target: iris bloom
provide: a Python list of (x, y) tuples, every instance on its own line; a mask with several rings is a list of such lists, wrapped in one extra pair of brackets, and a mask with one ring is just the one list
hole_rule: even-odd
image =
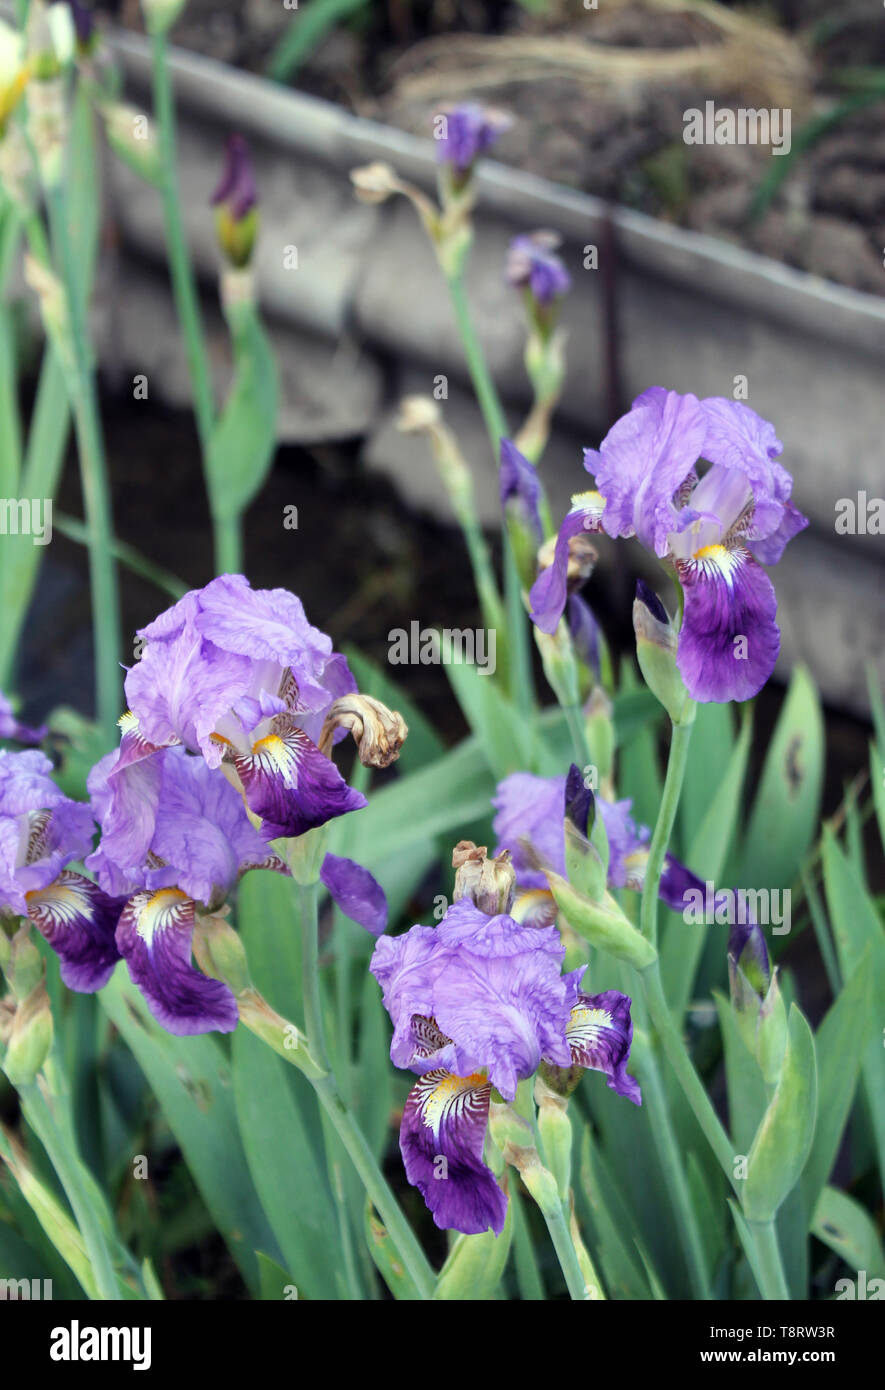
[(593, 996), (582, 993), (578, 984), (584, 968), (563, 976), (564, 948), (555, 927), (525, 927), (508, 915), (486, 916), (466, 897), (452, 905), (437, 928), (417, 924), (401, 937), (379, 939), (370, 968), (382, 987), (384, 1003), (395, 1026), (390, 1055), (395, 1064), (419, 1075), (406, 1103), (399, 1136), (407, 1179), (419, 1189), (438, 1227), (469, 1233), (503, 1229), (507, 1199), (482, 1157), (492, 1089), (507, 1101), (513, 1101), (518, 1083), (534, 1074), (543, 1060), (556, 1067), (590, 1067), (605, 1072), (610, 1088), (640, 1104), (639, 1085), (625, 1072), (632, 1036), (629, 998), (612, 991)]
[[(775, 592), (762, 566), (778, 562), (788, 541), (809, 523), (791, 501), (792, 478), (777, 460), (782, 448), (772, 425), (743, 403), (723, 398), (704, 399), (652, 387), (637, 398), (628, 413), (614, 424), (598, 450), (585, 450), (585, 467), (595, 478), (597, 493), (588, 495), (567, 518), (564, 527), (602, 528), (613, 537), (634, 536), (677, 576), (684, 594), (684, 613), (678, 641), (677, 664), (690, 696), (701, 701), (745, 700), (756, 694), (773, 671), (779, 648)], [(545, 631), (554, 631), (562, 610), (560, 582), (542, 575), (533, 593), (534, 620)], [(711, 466), (701, 475), (699, 461), (706, 460)]]
[(29, 71), (24, 51), (22, 36), (8, 24), (0, 20), (0, 139), (5, 132), (9, 119), (21, 99), (28, 81)]
[(51, 779), (52, 762), (37, 750), (16, 753), (0, 752), (0, 917), (29, 917), (59, 956), (61, 978), (70, 989), (89, 992), (104, 986), (119, 958), (115, 943), (115, 931), (122, 903), (102, 891), (95, 883), (66, 866), (90, 853), (95, 824), (89, 807), (66, 798)]
[[(155, 1018), (172, 1034), (233, 1030), (239, 1020), (235, 997), (226, 984), (204, 975), (190, 963), (196, 913), (219, 911), (243, 874), (254, 867), (288, 873), (286, 865), (269, 847), (248, 817), (242, 798), (222, 774), (178, 745), (164, 749), (151, 758), (130, 760), (136, 737), (127, 731), (119, 749), (103, 758), (91, 772), (87, 784), (102, 831), (100, 845), (87, 861), (103, 888), (125, 902), (116, 931), (116, 946)], [(386, 903), (382, 890), (369, 873), (353, 862), (327, 854), (321, 870), (322, 880), (342, 909), (376, 934), (386, 926)]]
[(469, 172), (478, 156), (493, 146), (500, 134), (511, 125), (510, 117), (503, 113), (476, 103), (462, 103), (443, 113), (445, 121), (444, 132), (437, 140), (436, 155), (438, 162), (450, 165), (456, 177), (464, 176)]
[[(514, 904), (514, 914), (525, 922), (554, 922), (557, 908), (548, 888), (545, 867), (564, 877), (566, 871), (563, 823), (566, 788), (566, 777), (547, 778), (524, 772), (512, 773), (499, 784), (492, 802), (496, 809), (493, 825), (499, 842), (495, 854), (509, 849), (522, 896)], [(607, 887), (643, 890), (650, 837), (649, 828), (636, 824), (630, 816), (630, 799), (610, 803), (596, 793), (595, 804), (603, 819), (609, 846)], [(703, 883), (668, 853), (660, 883), (659, 896), (670, 908), (682, 912), (685, 893), (688, 888), (704, 888)]]
[(555, 252), (561, 240), (557, 233), (546, 231), (539, 231), (531, 234), (517, 236), (511, 241), (508, 253), (506, 276), (508, 283), (514, 287), (527, 289), (540, 306), (549, 307), (552, 302), (566, 293), (571, 286), (571, 279), (561, 259)]
[[(179, 744), (202, 756), (209, 768), (225, 767), (240, 782), (249, 810), (261, 820), (261, 835), (265, 840), (298, 835), (367, 804), (364, 796), (348, 786), (329, 757), (318, 747), (326, 718), (336, 700), (357, 690), (344, 656), (334, 652), (330, 638), (308, 623), (300, 600), (286, 590), (252, 590), (243, 575), (222, 575), (200, 590), (193, 590), (138, 634), (148, 641), (140, 660), (128, 671), (125, 686), (130, 711), (125, 718), (120, 767), (156, 756), (161, 749)], [(345, 737), (345, 731), (336, 728), (333, 738)]]

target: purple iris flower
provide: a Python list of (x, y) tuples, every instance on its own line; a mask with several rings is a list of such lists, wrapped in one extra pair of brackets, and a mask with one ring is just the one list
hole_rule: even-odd
[(443, 113), (444, 122), (443, 133), (437, 139), (436, 157), (438, 162), (451, 165), (457, 175), (464, 175), (469, 171), (478, 156), (493, 146), (500, 134), (510, 126), (512, 120), (504, 113), (487, 108), (477, 103), (463, 103)]
[(527, 288), (537, 303), (546, 308), (557, 298), (565, 294), (571, 286), (571, 279), (561, 259), (555, 252), (562, 240), (555, 232), (541, 231), (530, 234), (518, 236), (511, 241), (507, 259), (506, 277), (509, 284), (518, 288)]
[[(300, 599), (285, 590), (252, 590), (243, 575), (222, 575), (200, 590), (192, 590), (138, 634), (148, 640), (141, 659), (128, 673), (125, 684), (129, 707), (120, 759), (129, 762), (154, 757), (162, 748), (180, 744), (201, 755), (211, 769), (228, 763), (239, 780), (249, 809), (262, 820), (261, 836), (266, 840), (294, 836), (367, 804), (364, 796), (348, 786), (331, 760), (317, 747), (326, 714), (335, 699), (357, 689), (344, 657), (333, 651), (331, 639), (308, 623)], [(336, 730), (335, 739), (347, 736), (343, 730)]]
[(543, 1061), (566, 1068), (576, 1064), (604, 1070), (614, 1088), (628, 1095), (636, 1085), (632, 1078), (622, 1079), (631, 1040), (622, 1017), (596, 1015), (589, 1030), (576, 1030), (572, 1047), (568, 1032), (576, 1011), (597, 1006), (595, 997), (580, 995), (579, 980), (584, 968), (563, 976), (564, 947), (555, 928), (526, 928), (507, 915), (487, 917), (466, 897), (453, 904), (437, 928), (417, 925), (398, 938), (380, 937), (369, 968), (381, 984), (385, 1006), (393, 1020), (392, 1061), (419, 1074), (404, 1109), (399, 1139), (408, 1180), (420, 1190), (437, 1226), (469, 1233), (503, 1229), (507, 1200), (482, 1158), (492, 1087), (506, 1100), (514, 1099), (519, 1081), (533, 1075)]
[(41, 742), (46, 735), (47, 731), (46, 725), (35, 728), (24, 725), (17, 720), (14, 714), (10, 702), (0, 690), (0, 739), (6, 739), (25, 744), (35, 744)]
[(94, 14), (91, 8), (77, 0), (68, 0), (74, 27), (77, 42), (83, 48), (88, 47), (92, 38), (95, 26)]
[[(493, 802), (496, 812), (493, 824), (499, 843), (495, 853), (509, 849), (517, 877), (517, 885), (528, 901), (514, 903), (514, 913), (522, 920), (554, 920), (555, 906), (547, 889), (546, 867), (564, 877), (566, 869), (563, 825), (567, 778), (559, 777), (548, 778), (522, 772), (512, 773), (497, 786)], [(643, 889), (651, 831), (635, 823), (630, 814), (630, 799), (611, 802), (596, 794), (594, 803), (604, 822), (609, 847), (608, 888)], [(668, 853), (661, 878), (659, 896), (670, 908), (681, 912), (685, 904), (684, 894), (690, 887), (704, 891), (704, 883)]]
[(83, 859), (92, 847), (94, 824), (89, 806), (66, 798), (51, 779), (52, 763), (40, 751), (32, 750), (18, 753), (0, 752), (0, 915), (28, 916), (60, 957), (60, 974), (67, 987), (87, 993), (103, 987), (119, 959), (114, 934), (122, 905), (86, 877), (67, 868), (70, 862)]
[[(690, 696), (701, 701), (745, 700), (755, 695), (772, 673), (779, 649), (775, 590), (761, 566), (777, 563), (789, 539), (809, 523), (791, 501), (792, 477), (776, 460), (783, 448), (772, 426), (743, 403), (723, 398), (703, 399), (654, 387), (637, 397), (628, 413), (614, 424), (598, 450), (585, 450), (585, 463), (605, 501), (602, 525), (610, 536), (635, 536), (660, 559), (675, 570), (685, 595), (684, 614), (678, 641), (677, 664)], [(712, 466), (701, 476), (697, 466), (702, 458)]]

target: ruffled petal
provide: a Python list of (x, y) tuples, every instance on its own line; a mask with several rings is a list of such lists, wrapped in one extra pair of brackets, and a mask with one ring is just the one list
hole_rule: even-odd
[(145, 891), (135, 894), (127, 903), (119, 919), (116, 934), (117, 945), (128, 966), (131, 978), (143, 994), (152, 1014), (168, 1032), (178, 1035), (191, 1035), (210, 1031), (231, 1032), (239, 1022), (236, 999), (226, 984), (203, 975), (191, 963), (191, 948), (194, 926), (194, 902), (176, 888), (166, 888), (153, 893)]
[(437, 1227), (476, 1235), (490, 1228), (499, 1236), (505, 1223), (507, 1199), (482, 1157), (490, 1100), (490, 1086), (481, 1073), (462, 1078), (443, 1070), (432, 1070), (420, 1078), (406, 1099), (400, 1133), (400, 1145), (408, 1181), (419, 1189)]
[(27, 893), (27, 914), (60, 958), (60, 976), (67, 987), (80, 992), (94, 992), (105, 985), (121, 956), (114, 937), (124, 900), (109, 897), (94, 883), (80, 874), (65, 870), (50, 887)]
[(233, 762), (243, 784), (249, 808), (263, 820), (262, 835), (265, 840), (299, 835), (336, 817), (364, 807), (368, 804), (365, 796), (348, 786), (333, 762), (322, 754), (303, 731), (286, 718), (282, 717), (275, 722), (276, 730), (254, 744), (251, 755), (236, 755)]
[(755, 696), (773, 672), (781, 637), (775, 619), (778, 599), (766, 574), (744, 548), (715, 545), (698, 552), (692, 560), (678, 565), (685, 596), (684, 616), (677, 649), (677, 664), (691, 698), (704, 702), (743, 701)]
[(579, 994), (577, 1003), (572, 1009), (566, 1032), (573, 1065), (599, 1070), (606, 1075), (608, 1086), (637, 1105), (641, 1105), (641, 1090), (635, 1079), (626, 1073), (632, 1039), (631, 998), (615, 990), (608, 990), (596, 995)]
[(376, 936), (384, 932), (387, 924), (388, 911), (386, 897), (381, 886), (369, 871), (351, 859), (327, 853), (324, 858), (320, 874), (321, 880), (340, 909), (351, 919)]
[(595, 476), (596, 485), (606, 501), (602, 527), (612, 537), (636, 535), (644, 545), (661, 557), (667, 553), (667, 534), (673, 529), (676, 512), (672, 501), (693, 470), (702, 453), (706, 431), (706, 419), (697, 398), (656, 387), (648, 390), (634, 401), (631, 410), (614, 424), (597, 451), (585, 450), (585, 468)]

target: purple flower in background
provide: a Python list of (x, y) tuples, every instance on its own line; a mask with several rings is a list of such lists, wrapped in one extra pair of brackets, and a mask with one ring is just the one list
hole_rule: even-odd
[(396, 1065), (414, 1070), (419, 1077), (405, 1104), (399, 1140), (408, 1178), (420, 1190), (437, 1226), (469, 1233), (503, 1229), (507, 1200), (482, 1158), (492, 1087), (507, 1101), (514, 1099), (518, 1082), (533, 1075), (543, 1061), (555, 1067), (590, 1066), (606, 1072), (610, 1084), (634, 1100), (635, 1081), (623, 1076), (631, 1039), (628, 999), (626, 1023), (612, 996), (583, 996), (577, 988), (585, 967), (563, 976), (564, 948), (554, 927), (524, 927), (507, 915), (487, 916), (465, 897), (453, 905), (437, 928), (416, 925), (400, 938), (380, 938), (370, 968), (382, 987), (384, 1002), (395, 1027), (390, 1055)]
[(149, 758), (138, 757), (137, 735), (126, 730), (120, 749), (102, 759), (90, 772), (88, 786), (102, 835), (98, 849), (86, 861), (106, 891), (128, 898), (117, 927), (117, 945), (156, 1019), (176, 1035), (235, 1028), (238, 1016), (235, 998), (227, 985), (204, 975), (190, 963), (196, 906), (217, 911), (244, 872), (255, 867), (287, 872), (248, 818), (242, 798), (225, 777), (179, 745), (162, 749)]
[(14, 714), (10, 702), (0, 690), (0, 738), (14, 741), (19, 743), (32, 744), (41, 742), (46, 735), (47, 731), (46, 725), (35, 728), (24, 725), (17, 720)]
[[(522, 921), (525, 908), (532, 920), (540, 919), (544, 905), (539, 896), (543, 893), (551, 916), (555, 914), (544, 868), (565, 876), (565, 848), (563, 828), (565, 809), (566, 777), (549, 778), (517, 771), (499, 783), (492, 801), (497, 811), (493, 823), (498, 842), (495, 854), (509, 849), (516, 873), (518, 887), (529, 900), (524, 906), (518, 899), (513, 911)], [(649, 828), (636, 824), (630, 815), (631, 800), (610, 802), (596, 794), (594, 803), (603, 820), (609, 845), (608, 887), (642, 890), (648, 858)], [(668, 853), (660, 882), (659, 898), (676, 911), (684, 910), (684, 894), (688, 888), (705, 888), (702, 882)]]
[(492, 147), (498, 138), (512, 123), (509, 115), (475, 103), (462, 103), (444, 112), (437, 118), (436, 157), (438, 162), (450, 165), (458, 176), (463, 176), (470, 170), (478, 156)]
[[(723, 398), (704, 399), (652, 387), (635, 400), (630, 411), (614, 424), (598, 450), (585, 450), (585, 466), (605, 499), (603, 527), (610, 536), (637, 536), (641, 543), (674, 568), (685, 595), (684, 615), (678, 639), (677, 664), (690, 696), (701, 701), (745, 700), (755, 695), (772, 673), (779, 649), (775, 591), (760, 564), (776, 564), (790, 538), (808, 524), (791, 500), (792, 477), (776, 460), (782, 449), (772, 426), (743, 403)], [(712, 465), (701, 477), (696, 469), (700, 458)]]
[(567, 617), (569, 629), (577, 657), (598, 677), (600, 668), (599, 659), (599, 627), (591, 608), (579, 594), (574, 594), (569, 597), (567, 607)]
[[(261, 835), (266, 840), (297, 835), (366, 804), (365, 797), (348, 786), (331, 760), (317, 746), (327, 712), (337, 698), (355, 691), (356, 685), (343, 656), (334, 652), (330, 638), (308, 623), (300, 600), (286, 590), (252, 590), (244, 576), (222, 575), (200, 590), (193, 590), (138, 634), (148, 640), (140, 661), (128, 672), (125, 685), (131, 716), (126, 718), (119, 768), (179, 743), (201, 755), (210, 769), (229, 764), (238, 777), (249, 809), (262, 820)], [(345, 730), (336, 730), (334, 738), (345, 737)]]
[(518, 236), (511, 241), (508, 253), (506, 277), (509, 284), (518, 288), (526, 288), (541, 307), (547, 307), (557, 298), (565, 294), (571, 286), (571, 279), (560, 257), (555, 253), (562, 240), (554, 231), (539, 231), (534, 233)]
[(94, 13), (90, 7), (82, 3), (82, 0), (67, 0), (71, 13), (77, 42), (81, 49), (88, 49), (94, 32), (95, 24)]
[(103, 987), (120, 957), (115, 942), (115, 930), (122, 905), (82, 875), (66, 868), (73, 861), (83, 859), (92, 847), (94, 825), (90, 807), (66, 798), (51, 779), (52, 763), (41, 753), (35, 750), (18, 753), (0, 752), (0, 915), (28, 916), (59, 956), (61, 977), (70, 989), (89, 992)]

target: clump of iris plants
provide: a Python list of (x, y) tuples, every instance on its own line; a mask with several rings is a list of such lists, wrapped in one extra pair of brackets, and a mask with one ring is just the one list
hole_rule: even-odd
[[(546, 496), (543, 458), (565, 379), (571, 268), (555, 230), (527, 229), (502, 250), (501, 276), (523, 304), (530, 407), (522, 422), (508, 420), (486, 361), (465, 281), (485, 157), (512, 119), (471, 102), (433, 114), (437, 199), (380, 163), (353, 172), (356, 194), (369, 203), (406, 196), (436, 251), (485, 425), (501, 503), (501, 564), (478, 521), (475, 472), (440, 402), (409, 397), (399, 419), (417, 451), (428, 446), (461, 530), (483, 624), (497, 637), (498, 665), (481, 672), (438, 644), (470, 735), (448, 750), (388, 671), (314, 626), (289, 588), (255, 589), (245, 575), (241, 519), (273, 462), (278, 375), (262, 324), (253, 267), (261, 230), (259, 178), (242, 135), (228, 140), (207, 219), (218, 233), (220, 301), (230, 329), (232, 389), (216, 401), (176, 185), (168, 38), (183, 0), (144, 0), (152, 43), (159, 138), (137, 149), (89, 8), (32, 5), (27, 34), (0, 29), (0, 173), (12, 243), (27, 241), (27, 276), (46, 325), (48, 374), (73, 418), (87, 512), (96, 654), (94, 722), (57, 708), (38, 726), (0, 694), (0, 1066), (20, 1099), (23, 1137), (0, 1127), (0, 1157), (68, 1279), (93, 1300), (157, 1298), (156, 1248), (119, 1195), (87, 1173), (70, 1078), (90, 1069), (120, 1152), (138, 1142), (107, 1077), (143, 1075), (142, 1101), (159, 1109), (252, 1297), (295, 1288), (313, 1300), (559, 1298), (788, 1298), (832, 1278), (847, 1250), (837, 1231), (848, 1201), (832, 1172), (845, 1131), (856, 1135), (852, 1190), (869, 1192), (885, 1166), (884, 1057), (871, 1025), (885, 976), (881, 907), (862, 883), (858, 806), (846, 802), (847, 841), (831, 826), (816, 838), (822, 762), (819, 703), (805, 673), (794, 675), (757, 788), (751, 785), (752, 700), (772, 677), (781, 647), (772, 569), (806, 525), (775, 427), (744, 402), (650, 385), (575, 466), (572, 505), (557, 527)], [(92, 272), (63, 251), (71, 220), (70, 153), (98, 133), (160, 192), (213, 528), (216, 574), (190, 588), (113, 539), (100, 410), (85, 313)], [(794, 888), (814, 926), (831, 1003), (814, 1033), (772, 923), (768, 894)], [(631, 610), (636, 649), (618, 663), (587, 590), (605, 536), (608, 567), (642, 565)], [(116, 553), (164, 592), (120, 674)], [(4, 539), (0, 577), (17, 576), (0, 666), (8, 690), (38, 558)], [(32, 428), (52, 439), (43, 386)], [(880, 717), (873, 767), (885, 758), (885, 716)], [(44, 1183), (46, 1158), (71, 1210)]]

